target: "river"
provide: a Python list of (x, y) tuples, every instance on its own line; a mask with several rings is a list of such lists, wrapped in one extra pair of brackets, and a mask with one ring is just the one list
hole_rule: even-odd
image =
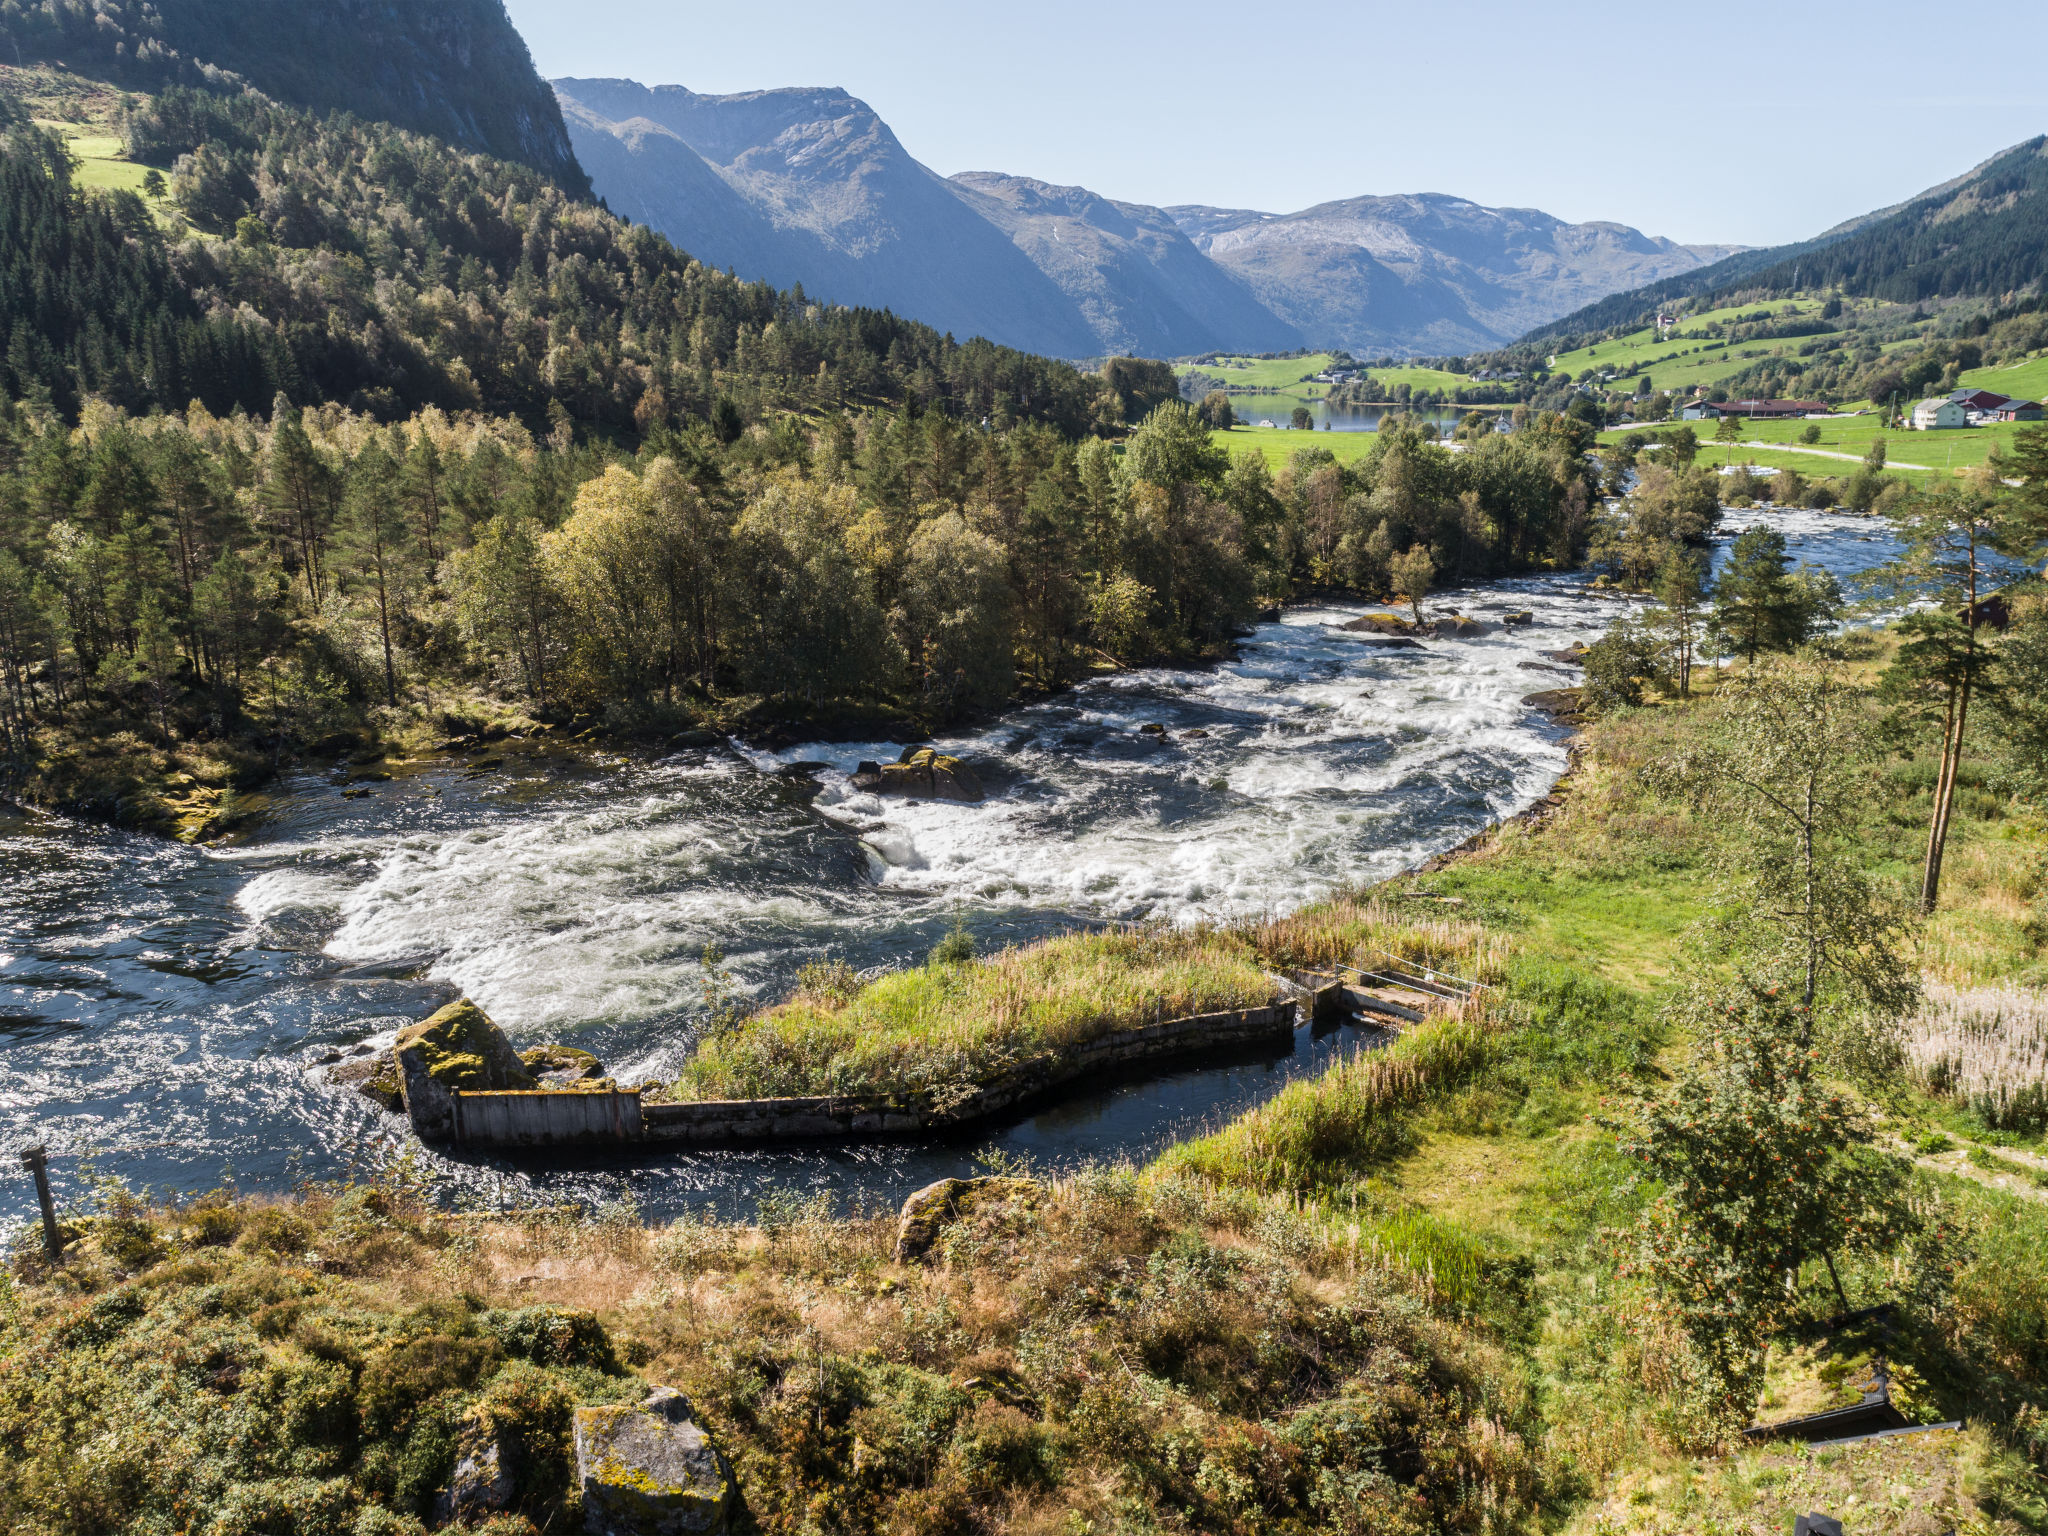
[[(1337, 627), (1361, 607), (1295, 608), (1244, 640), (1235, 659), (1208, 670), (1145, 670), (1097, 681), (940, 743), (984, 768), (986, 804), (886, 802), (850, 791), (849, 770), (886, 744), (811, 745), (769, 755), (732, 746), (671, 756), (512, 746), (487, 767), (436, 757), (348, 798), (329, 775), (303, 774), (273, 788), (271, 813), (237, 844), (199, 849), (53, 816), (0, 820), (0, 1148), (46, 1141), (62, 1199), (95, 1174), (154, 1189), (275, 1188), (382, 1167), (411, 1145), (400, 1120), (321, 1082), (321, 1058), (387, 1039), (401, 1024), (466, 991), (524, 1044), (557, 1038), (596, 1051), (624, 1081), (674, 1075), (702, 1011), (702, 951), (716, 944), (737, 987), (764, 1001), (783, 994), (801, 963), (830, 955), (862, 968), (915, 961), (958, 919), (987, 947), (1104, 919), (1198, 920), (1289, 909), (1341, 885), (1393, 875), (1543, 796), (1567, 764), (1563, 733), (1521, 698), (1574, 680), (1539, 653), (1596, 637), (1619, 606), (1575, 577), (1502, 580), (1443, 600), (1483, 620), (1526, 607), (1536, 625), (1406, 650), (1377, 647)], [(710, 1204), (744, 1215), (763, 1188), (796, 1185), (876, 1207), (995, 1148), (1046, 1165), (1150, 1153), (1187, 1131), (1218, 1123), (1369, 1038), (1348, 1027), (1298, 1036), (1292, 1054), (1107, 1085), (969, 1144), (569, 1156), (534, 1164), (423, 1154), (460, 1202), (631, 1200), (655, 1218)], [(1852, 516), (1731, 513), (1717, 547), (1753, 520), (1783, 527), (1795, 555), (1850, 576), (1892, 553), (1880, 526)], [(0, 1178), (0, 1218), (26, 1216), (34, 1196), (19, 1175)]]

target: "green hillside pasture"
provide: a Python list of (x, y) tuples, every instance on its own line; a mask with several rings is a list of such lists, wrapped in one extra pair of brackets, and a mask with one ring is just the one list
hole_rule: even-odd
[(1213, 363), (1183, 365), (1177, 370), (1181, 374), (1198, 371), (1224, 380), (1229, 389), (1293, 390), (1304, 379), (1328, 368), (1333, 359), (1332, 353), (1317, 353), (1301, 357), (1278, 359), (1261, 359), (1245, 357), (1220, 357)]
[(2015, 397), (2041, 401), (2048, 395), (2048, 352), (2020, 363), (1976, 369), (1962, 374), (1959, 380), (1961, 386), (1993, 390)]
[[(1705, 421), (1690, 424), (1701, 439), (1699, 462), (1717, 465), (1749, 463), (1773, 467), (1794, 467), (1807, 476), (1845, 477), (1854, 473), (1873, 442), (1881, 438), (1887, 443), (1887, 471), (1922, 484), (1986, 463), (1993, 449), (2009, 444), (2022, 423), (2003, 423), (1985, 427), (1923, 432), (1885, 430), (1876, 415), (1807, 422), (1799, 420), (1745, 423), (1740, 442), (1732, 446), (1711, 441), (1716, 423)], [(1797, 441), (1808, 425), (1820, 427), (1820, 440), (1808, 446)], [(1661, 424), (1647, 428), (1610, 429), (1604, 436), (1611, 441), (1631, 430), (1671, 430)]]
[(1328, 448), (1340, 463), (1348, 463), (1365, 455), (1377, 435), (1366, 432), (1302, 431), (1285, 428), (1266, 429), (1240, 426), (1228, 431), (1212, 431), (1211, 442), (1234, 454), (1255, 450), (1264, 454), (1271, 469), (1280, 469), (1297, 452), (1310, 447)]
[[(1774, 313), (1783, 306), (1752, 305), (1721, 309), (1683, 319), (1673, 336), (1660, 342), (1651, 327), (1554, 357), (1553, 370), (1578, 375), (1590, 367), (1619, 374), (1632, 365), (1649, 374), (1658, 389), (1689, 389), (1712, 386), (1773, 355), (1796, 355), (1799, 346), (1840, 336), (1839, 331), (1821, 336), (1731, 344), (1684, 334), (1698, 331), (1711, 321), (1729, 322), (1768, 306)], [(1821, 308), (1821, 299), (1791, 301), (1799, 313), (1806, 314)]]
[(120, 190), (142, 195), (142, 184), (149, 168), (126, 159), (120, 138), (110, 135), (79, 131), (75, 125), (39, 120), (39, 126), (56, 131), (63, 137), (70, 152), (79, 162), (76, 174), (76, 185), (87, 190)]
[(1414, 391), (1439, 390), (1448, 395), (1456, 389), (1470, 385), (1473, 381), (1467, 376), (1442, 370), (1425, 368), (1368, 369), (1372, 379), (1390, 388), (1406, 382)]

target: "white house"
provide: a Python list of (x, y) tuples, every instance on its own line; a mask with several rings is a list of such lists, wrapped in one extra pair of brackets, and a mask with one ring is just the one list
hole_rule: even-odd
[(1945, 397), (1933, 397), (1921, 401), (1914, 408), (1910, 423), (1914, 430), (1961, 428), (1968, 425), (1967, 413), (1961, 402)]

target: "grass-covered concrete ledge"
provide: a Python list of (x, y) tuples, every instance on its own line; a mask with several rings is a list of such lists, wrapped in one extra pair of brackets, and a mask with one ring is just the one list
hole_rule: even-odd
[(1064, 1051), (1116, 1033), (1178, 1018), (1259, 1007), (1272, 1003), (1279, 989), (1244, 936), (1208, 928), (1149, 928), (1070, 933), (978, 959), (941, 960), (861, 985), (843, 964), (806, 968), (794, 998), (707, 1036), (687, 1064), (671, 1095), (685, 1101), (820, 1096), (963, 1095), (1036, 1061), (1055, 1062)]

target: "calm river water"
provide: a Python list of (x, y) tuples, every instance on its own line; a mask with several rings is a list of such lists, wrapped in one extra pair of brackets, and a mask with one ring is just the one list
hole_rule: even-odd
[[(271, 816), (236, 846), (199, 849), (58, 818), (0, 818), (0, 1148), (47, 1141), (62, 1199), (94, 1170), (143, 1186), (276, 1188), (387, 1163), (409, 1145), (401, 1121), (320, 1082), (320, 1057), (374, 1040), (465, 991), (524, 1043), (557, 1038), (594, 1050), (625, 1081), (672, 1074), (687, 1052), (701, 1008), (701, 952), (715, 943), (746, 992), (779, 997), (800, 964), (829, 954), (863, 967), (915, 960), (959, 917), (988, 946), (1107, 918), (1193, 919), (1288, 909), (1340, 885), (1396, 873), (1543, 796), (1567, 762), (1561, 733), (1520, 699), (1573, 680), (1538, 653), (1597, 636), (1618, 606), (1575, 579), (1506, 581), (1455, 595), (1457, 607), (1481, 617), (1529, 607), (1536, 627), (1408, 650), (1379, 649), (1336, 627), (1358, 608), (1292, 609), (1213, 671), (1144, 671), (1099, 681), (942, 744), (981, 765), (991, 794), (984, 805), (886, 803), (847, 787), (856, 760), (895, 752), (884, 744), (593, 758), (544, 749), (506, 751), (492, 770), (428, 762), (350, 800), (324, 775), (281, 785)], [(1182, 1133), (1226, 1119), (1366, 1038), (1348, 1028), (1298, 1037), (1292, 1054), (1103, 1087), (971, 1144), (567, 1157), (542, 1166), (427, 1154), (458, 1200), (633, 1200), (655, 1217), (710, 1203), (744, 1214), (763, 1188), (795, 1184), (878, 1205), (998, 1147), (1049, 1164), (1150, 1153)], [(1891, 553), (1879, 527), (1851, 516), (1731, 513), (1726, 532), (1762, 519), (1783, 527), (1796, 555), (1851, 575)], [(34, 1202), (24, 1178), (0, 1169), (0, 1219), (26, 1216)]]

